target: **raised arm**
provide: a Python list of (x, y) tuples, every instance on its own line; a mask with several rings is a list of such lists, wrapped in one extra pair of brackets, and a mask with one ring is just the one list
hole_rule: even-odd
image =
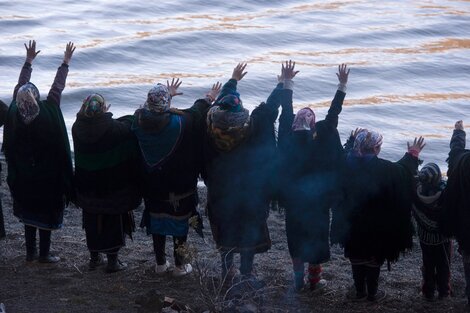
[(225, 96), (229, 94), (233, 94), (237, 92), (237, 82), (241, 80), (248, 73), (244, 71), (247, 65), (246, 63), (240, 63), (234, 68), (231, 79), (226, 83), (223, 86), (216, 100), (217, 101), (221, 99)]
[(293, 112), (293, 88), (294, 84), (292, 79), (294, 78), (299, 71), (295, 71), (295, 62), (291, 63), (286, 62), (286, 65), (283, 64), (281, 70), (281, 74), (278, 78), (278, 82), (283, 83), (283, 90), (280, 101), (282, 109), (281, 115), (279, 119), (279, 128), (278, 137), (279, 141), (283, 141), (286, 136), (291, 132), (292, 128), (292, 124), (295, 116)]
[(212, 85), (211, 90), (206, 93), (205, 98), (197, 99), (191, 108), (185, 110), (193, 115), (195, 121), (198, 125), (205, 117), (208, 109), (212, 104), (215, 100), (220, 92), (222, 84), (218, 82)]
[(32, 70), (32, 64), (35, 58), (40, 52), (40, 50), (36, 52), (36, 42), (30, 40), (28, 45), (27, 46), (25, 42), (24, 45), (26, 49), (26, 57), (25, 62), (20, 73), (20, 74), (17, 85), (15, 86), (13, 96), (13, 100), (15, 100), (17, 95), (18, 89), (22, 86), (30, 81)]
[(346, 88), (350, 71), (350, 69), (348, 69), (346, 64), (342, 64), (338, 66), (338, 71), (337, 75), (339, 82), (337, 91), (326, 116), (325, 121), (331, 126), (329, 127), (337, 128), (338, 122), (338, 116), (342, 110), (342, 106), (346, 93)]
[(461, 154), (465, 152), (466, 140), (466, 133), (464, 129), (463, 121), (461, 120), (455, 123), (455, 127), (453, 133), (450, 143), (450, 149), (449, 156), (447, 160), (448, 164), (448, 176), (458, 161)]
[(64, 53), (64, 57), (62, 65), (58, 69), (55, 78), (50, 90), (47, 98), (48, 102), (51, 102), (59, 106), (60, 106), (61, 94), (65, 87), (66, 79), (68, 74), (68, 70), (69, 64), (75, 50), (75, 45), (70, 41), (66, 46), (66, 48)]
[(462, 120), (455, 122), (455, 127), (451, 140), (450, 145), (451, 153), (452, 151), (456, 152), (464, 150), (466, 145), (466, 134), (464, 130), (463, 122)]
[[(287, 99), (282, 99), (282, 95), (288, 90), (293, 91), (293, 82), (292, 80), (299, 71), (295, 71), (295, 63), (290, 60), (282, 64), (281, 69), (281, 75), (278, 75), (278, 83), (276, 87), (272, 92), (268, 98), (266, 104), (271, 110), (277, 110), (281, 104), (282, 100), (289, 102), (288, 96)], [(290, 104), (292, 107), (292, 97), (290, 97)]]
[(364, 130), (366, 131), (368, 131), (362, 128), (357, 128), (353, 131), (351, 131), (350, 135), (343, 147), (344, 149), (345, 154), (347, 154), (353, 150), (354, 146), (355, 139), (358, 134)]
[(401, 165), (412, 175), (416, 175), (419, 163), (420, 165), (419, 155), (422, 150), (425, 146), (424, 140), (423, 136), (415, 139), (411, 145), (408, 141), (407, 144), (408, 150), (402, 158), (396, 163)]

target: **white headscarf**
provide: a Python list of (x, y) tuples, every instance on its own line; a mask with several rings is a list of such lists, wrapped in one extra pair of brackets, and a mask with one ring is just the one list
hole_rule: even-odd
[(165, 85), (159, 83), (151, 89), (148, 93), (147, 100), (144, 105), (144, 108), (148, 109), (155, 112), (167, 112), (170, 108), (170, 104), (171, 96), (168, 89)]
[(20, 113), (21, 118), (26, 125), (30, 124), (39, 114), (40, 108), (38, 103), (40, 98), (39, 92), (37, 88), (34, 84), (28, 82), (24, 85), (19, 88), (16, 98), (16, 103), (18, 107), (19, 115)]

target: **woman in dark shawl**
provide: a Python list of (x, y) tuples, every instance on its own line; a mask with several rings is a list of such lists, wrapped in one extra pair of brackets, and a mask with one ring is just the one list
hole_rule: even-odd
[(283, 83), (279, 83), (266, 101), (254, 109), (250, 115), (248, 110), (243, 107), (236, 85), (245, 75), (246, 64), (239, 64), (234, 70), (231, 79), (224, 85), (220, 94), (214, 105), (209, 111), (207, 117), (206, 137), (204, 143), (204, 179), (208, 193), (208, 212), (213, 236), (222, 258), (222, 279), (228, 283), (237, 272), (233, 267), (234, 253), (240, 253), (241, 260), (240, 273), (254, 283), (252, 274), (254, 257), (256, 253), (266, 252), (271, 246), (267, 223), (270, 201), (273, 197), (274, 189), (273, 178), (276, 150), (274, 123), (277, 117), (282, 95), (288, 91), (283, 88)]
[(152, 235), (156, 261), (155, 271), (159, 274), (165, 274), (169, 269), (169, 263), (166, 259), (165, 254), (166, 236), (173, 236), (173, 252), (175, 263), (175, 267), (172, 272), (173, 276), (182, 276), (192, 272), (192, 267), (184, 257), (184, 246), (186, 242), (189, 228), (189, 218), (198, 216), (197, 207), (198, 203), (197, 184), (201, 168), (202, 125), (207, 110), (219, 92), (221, 85), (217, 83), (207, 94), (205, 98), (197, 100), (189, 109), (181, 110), (171, 108), (171, 98), (182, 93), (176, 92), (181, 82), (173, 80), (171, 84), (163, 85), (159, 83), (148, 92), (147, 100), (143, 107), (135, 112), (135, 119), (132, 125), (132, 130), (137, 138), (141, 153), (142, 181), (143, 187), (145, 208), (142, 221), (142, 225), (146, 227), (147, 233)]
[(75, 184), (77, 192), (77, 205), (83, 209), (83, 226), (85, 230), (90, 257), (89, 269), (94, 270), (97, 266), (104, 264), (101, 253), (106, 253), (108, 262), (106, 272), (115, 272), (125, 269), (128, 265), (118, 260), (119, 249), (125, 245), (125, 235), (131, 235), (135, 227), (132, 210), (138, 207), (141, 202), (139, 186), (139, 152), (136, 139), (131, 130), (133, 116), (124, 116), (114, 120), (112, 113), (107, 111), (109, 107), (101, 94), (91, 94), (85, 99), (72, 128), (72, 133), (74, 144), (75, 170)]
[(46, 100), (40, 100), (39, 92), (35, 85), (29, 82), (32, 70), (31, 65), (37, 54), (35, 41), (30, 42), (26, 49), (26, 61), (21, 71), (18, 83), (14, 89), (13, 100), (9, 108), (7, 119), (5, 124), (3, 149), (5, 153), (8, 169), (7, 181), (12, 195), (14, 215), (18, 217), (25, 226), (26, 249), (27, 253), (26, 260), (33, 261), (38, 257), (36, 246), (36, 233), (39, 228), (40, 243), (39, 262), (48, 263), (58, 262), (60, 258), (49, 254), (51, 231), (62, 227), (64, 206), (70, 201), (73, 195), (72, 180), (73, 173), (68, 136), (60, 107), (61, 94), (64, 88), (68, 71), (68, 65), (75, 49), (73, 43), (68, 43), (65, 50), (63, 63), (59, 68)]
[[(0, 127), (4, 125), (6, 118), (6, 117), (8, 110), (8, 105), (2, 101), (0, 99)], [(0, 198), (0, 239), (4, 238), (6, 236), (5, 229), (4, 221), (2, 204)], [(0, 173), (2, 168), (0, 163)]]
[[(339, 186), (338, 182), (339, 172), (343, 162), (343, 150), (337, 129), (339, 112), (341, 112), (349, 73), (347, 66), (343, 64), (339, 68), (338, 78), (339, 85), (325, 120), (316, 122), (314, 113), (309, 107), (301, 109), (294, 117), (292, 103), (292, 91), (288, 100), (282, 102), (282, 112), (279, 123), (279, 147), (281, 155), (281, 203), (286, 209), (286, 227), (289, 251), (293, 263), (295, 288), (300, 291), (304, 286), (304, 262), (309, 263), (308, 272), (308, 281), (311, 289), (321, 288), (326, 285), (326, 281), (321, 278), (322, 264), (330, 259), (329, 233), (330, 217), (330, 209), (333, 204), (334, 195), (338, 193)], [(284, 83), (284, 89), (292, 85), (290, 79), (294, 75), (288, 74)], [(295, 73), (290, 62), (285, 68), (287, 73)]]
[(356, 301), (362, 300), (379, 301), (386, 297), (385, 291), (378, 289), (380, 269), (385, 260), (389, 262), (397, 261), (401, 252), (411, 249), (413, 229), (411, 221), (411, 213), (413, 189), (413, 178), (417, 171), (419, 154), (424, 146), (423, 138), (415, 139), (413, 144), (408, 146), (408, 152), (396, 163), (378, 157), (383, 139), (381, 134), (363, 129), (350, 138), (345, 148), (348, 152), (344, 177), (344, 198), (335, 215), (344, 214), (343, 233), (342, 243), (345, 248), (345, 255), (351, 261), (355, 290), (347, 295), (351, 300)]
[(462, 121), (456, 122), (450, 144), (450, 149), (448, 161), (448, 181), (446, 190), (444, 193), (444, 207), (441, 228), (446, 235), (455, 237), (459, 245), (459, 250), (462, 255), (463, 259), (466, 283), (466, 293), (468, 300), (468, 306), (470, 306), (470, 150), (465, 149), (466, 143), (466, 135)]

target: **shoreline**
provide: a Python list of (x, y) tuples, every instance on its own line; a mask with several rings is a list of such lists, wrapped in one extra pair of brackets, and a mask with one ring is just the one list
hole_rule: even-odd
[[(186, 277), (174, 278), (170, 275), (159, 276), (154, 273), (155, 260), (151, 240), (142, 229), (138, 228), (120, 254), (120, 258), (130, 266), (126, 271), (107, 275), (101, 269), (91, 272), (87, 271), (89, 255), (86, 247), (85, 234), (81, 226), (81, 211), (73, 206), (66, 208), (64, 215), (64, 227), (52, 234), (51, 251), (61, 257), (62, 261), (55, 265), (48, 265), (25, 261), (24, 228), (13, 215), (10, 195), (5, 181), (6, 167), (2, 160), (3, 167), (1, 192), (7, 237), (0, 240), (0, 302), (5, 304), (6, 312), (156, 312), (154, 306), (147, 307), (135, 303), (155, 300), (148, 292), (170, 297), (188, 306), (195, 312), (202, 312), (207, 309), (203, 299), (196, 271)], [(412, 251), (403, 255), (397, 263), (393, 264), (391, 272), (387, 272), (386, 265), (382, 267), (380, 285), (388, 294), (386, 299), (379, 303), (353, 303), (346, 300), (345, 295), (353, 282), (349, 263), (338, 246), (333, 246), (331, 260), (323, 265), (323, 276), (328, 282), (327, 287), (316, 292), (295, 293), (293, 289), (293, 276), (285, 232), (284, 215), (278, 212), (271, 211), (268, 223), (273, 247), (266, 253), (255, 256), (255, 269), (257, 276), (267, 284), (254, 299), (247, 302), (265, 312), (429, 312), (465, 312), (466, 299), (464, 295), (465, 281), (463, 274), (462, 261), (455, 244), (452, 258), (451, 281), (455, 296), (447, 300), (430, 303), (423, 300), (420, 294), (421, 278), (421, 253), (416, 237)], [(212, 278), (220, 275), (219, 255), (214, 246), (207, 217), (203, 216), (205, 241), (191, 229), (188, 238), (191, 249), (197, 250), (197, 262), (204, 263)], [(167, 258), (173, 264), (172, 244), (167, 244)], [(142, 206), (135, 211), (136, 225), (141, 221)], [(204, 208), (205, 187), (199, 186), (198, 190)]]

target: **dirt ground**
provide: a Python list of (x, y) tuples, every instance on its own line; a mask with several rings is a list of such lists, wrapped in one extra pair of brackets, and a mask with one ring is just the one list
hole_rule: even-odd
[[(217, 281), (219, 270), (219, 258), (212, 241), (208, 222), (205, 218), (205, 242), (191, 229), (189, 238), (190, 250), (198, 253), (193, 262), (196, 271), (186, 277), (174, 278), (170, 275), (158, 276), (154, 273), (155, 260), (150, 239), (140, 227), (133, 237), (121, 251), (120, 259), (128, 263), (129, 267), (126, 271), (109, 274), (100, 269), (93, 272), (88, 271), (88, 255), (84, 232), (81, 227), (81, 211), (74, 207), (66, 208), (64, 228), (52, 234), (52, 252), (63, 258), (59, 264), (46, 265), (35, 262), (29, 263), (25, 262), (24, 227), (13, 215), (10, 195), (2, 176), (2, 199), (6, 224), (7, 238), (0, 240), (0, 303), (4, 303), (7, 313), (35, 312), (160, 312), (158, 298), (165, 296), (173, 298), (178, 302), (187, 305), (194, 313), (208, 310), (211, 298), (220, 304), (225, 291), (213, 291), (212, 280)], [(270, 252), (256, 256), (255, 263), (256, 274), (267, 286), (253, 294), (247, 292), (247, 297), (239, 301), (223, 302), (231, 307), (238, 303), (239, 311), (282, 312), (465, 312), (466, 300), (463, 293), (465, 285), (461, 258), (455, 247), (452, 262), (452, 286), (455, 293), (451, 299), (430, 303), (423, 300), (420, 295), (420, 275), (421, 253), (416, 241), (414, 250), (406, 255), (387, 272), (385, 265), (382, 270), (380, 286), (387, 292), (387, 298), (381, 303), (350, 303), (345, 296), (352, 284), (350, 264), (343, 256), (340, 247), (332, 247), (332, 260), (324, 266), (324, 278), (328, 280), (328, 287), (316, 292), (295, 293), (292, 287), (291, 263), (288, 253), (283, 214), (272, 211), (269, 220), (269, 226), (273, 244)], [(168, 239), (167, 252), (168, 260), (172, 261), (172, 245)], [(136, 221), (140, 221), (142, 207), (135, 212)], [(205, 190), (200, 188), (203, 199)]]

